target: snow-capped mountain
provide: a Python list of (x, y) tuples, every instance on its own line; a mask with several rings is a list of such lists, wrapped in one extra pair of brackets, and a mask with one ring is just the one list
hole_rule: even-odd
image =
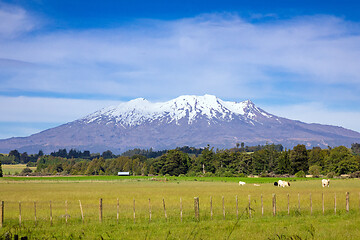
[(57, 150), (61, 148), (75, 148), (81, 150), (89, 150), (93, 152), (101, 152), (109, 149), (116, 153), (122, 152), (128, 149), (137, 148), (169, 149), (180, 146), (204, 147), (210, 145), (219, 148), (232, 148), (238, 143), (243, 142), (247, 145), (253, 145), (269, 143), (279, 143), (288, 148), (298, 144), (305, 144), (309, 147), (318, 146), (322, 147), (344, 145), (348, 146), (352, 143), (360, 141), (360, 133), (340, 127), (316, 124), (309, 124), (275, 116), (262, 110), (249, 100), (240, 102), (224, 101), (212, 95), (196, 96), (185, 95), (166, 102), (153, 103), (141, 98), (136, 99), (103, 109), (75, 121), (23, 138), (13, 138), (0, 140), (0, 152), (8, 152), (14, 149), (31, 153), (41, 149), (46, 152)]
[(235, 102), (223, 101), (215, 96), (211, 95), (197, 96), (188, 96), (181, 96), (168, 102), (152, 103), (143, 98), (134, 99), (128, 102), (102, 109), (94, 113), (89, 115), (82, 119), (87, 124), (94, 122), (101, 124), (115, 124), (125, 128), (129, 128), (146, 123), (157, 121), (168, 124), (173, 122), (178, 125), (180, 120), (186, 120), (187, 124), (191, 124), (198, 119), (205, 119), (210, 124), (213, 122), (224, 121), (228, 122), (236, 118), (243, 120), (254, 125), (254, 122), (261, 121), (261, 117), (270, 118), (273, 116), (258, 108), (249, 100), (241, 102)]

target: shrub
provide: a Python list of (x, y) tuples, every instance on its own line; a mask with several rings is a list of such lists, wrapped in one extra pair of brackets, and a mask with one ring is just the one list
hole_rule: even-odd
[(204, 177), (211, 177), (215, 176), (215, 174), (211, 172), (206, 172), (204, 175)]
[(238, 175), (237, 173), (237, 177), (245, 177), (247, 176), (243, 173), (239, 173)]
[(309, 168), (309, 173), (315, 177), (319, 176), (320, 175), (321, 167), (317, 165), (314, 165)]
[(333, 178), (335, 176), (335, 172), (330, 172), (328, 173), (327, 173), (326, 177), (329, 178)]
[(229, 171), (225, 171), (223, 175), (223, 177), (233, 177), (233, 174)]
[(24, 168), (20, 173), (16, 173), (16, 175), (24, 176), (29, 175), (33, 172), (30, 168)]
[(295, 175), (295, 177), (304, 178), (305, 177), (305, 173), (302, 169), (301, 171), (298, 171)]
[(350, 174), (350, 177), (353, 178), (360, 178), (360, 171), (356, 171), (356, 172)]

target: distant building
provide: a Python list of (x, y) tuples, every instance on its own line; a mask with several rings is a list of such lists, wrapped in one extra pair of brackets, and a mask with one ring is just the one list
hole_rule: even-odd
[(130, 174), (130, 172), (118, 172), (118, 176), (129, 176)]

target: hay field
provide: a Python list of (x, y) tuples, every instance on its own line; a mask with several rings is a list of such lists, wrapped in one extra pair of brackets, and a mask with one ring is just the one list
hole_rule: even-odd
[[(13, 165), (9, 164), (2, 164), (2, 168), (4, 176), (5, 175), (14, 175), (16, 173), (20, 173), (25, 167), (26, 169), (26, 164), (17, 164)], [(35, 171), (36, 169), (36, 167), (28, 167), (32, 170)]]
[[(359, 203), (360, 179), (332, 180), (330, 188), (322, 188), (319, 180), (291, 182), (291, 188), (277, 188), (267, 179), (257, 187), (251, 183), (241, 187), (235, 182), (213, 181), (214, 182), (173, 180), (167, 181), (150, 181), (150, 178), (132, 178), (113, 181), (43, 181), (39, 180), (15, 181), (5, 178), (0, 181), (0, 200), (5, 201), (5, 217), (4, 228), (0, 230), (0, 234), (17, 231), (35, 237), (57, 236), (57, 238), (83, 238), (106, 239), (118, 238), (123, 239), (220, 239), (227, 238), (234, 239), (245, 238), (264, 239), (285, 236), (289, 237), (297, 235), (303, 239), (334, 239), (345, 236), (349, 239), (356, 239), (360, 237)], [(196, 221), (194, 214), (194, 197), (200, 197), (200, 221)], [(350, 192), (350, 210), (347, 214), (345, 209), (345, 192)], [(272, 206), (272, 194), (276, 194), (277, 209), (276, 217), (273, 217)], [(99, 198), (103, 198), (103, 221), (99, 222)], [(34, 201), (36, 202), (37, 218), (37, 227), (34, 229)], [(81, 200), (84, 216), (84, 224), (82, 224), (79, 200)], [(65, 201), (67, 201), (68, 224), (65, 224)], [(53, 226), (50, 226), (50, 200), (52, 207)], [(21, 204), (21, 228), (19, 228), (19, 200)], [(183, 216), (182, 223), (180, 216), (180, 197), (182, 202)], [(287, 211), (287, 194), (289, 194), (290, 215)], [(152, 219), (149, 223), (149, 198), (150, 199)], [(334, 215), (334, 199), (336, 193), (337, 211)], [(117, 199), (119, 199), (119, 221), (117, 221)], [(314, 211), (310, 212), (310, 192)], [(213, 217), (211, 218), (210, 196), (212, 200)], [(322, 211), (322, 193), (324, 197), (324, 215)], [(222, 200), (224, 196), (225, 216), (224, 220)], [(261, 208), (261, 195), (263, 199), (264, 215)], [(251, 218), (249, 212), (249, 194), (250, 198)], [(238, 200), (238, 214), (236, 206), (236, 196)], [(134, 218), (134, 199), (135, 201), (135, 221)], [(165, 218), (164, 201), (167, 218)], [(300, 210), (298, 204), (300, 195)]]

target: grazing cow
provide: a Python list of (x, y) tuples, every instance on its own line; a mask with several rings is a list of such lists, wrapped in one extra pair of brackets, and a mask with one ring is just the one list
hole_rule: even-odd
[(285, 186), (290, 187), (290, 182), (286, 181), (284, 181), (283, 184), (284, 186), (282, 187), (287, 187)]
[(239, 182), (239, 186), (245, 185), (247, 183), (240, 181)]
[(278, 182), (278, 186), (281, 187), (289, 187), (290, 185), (291, 184), (287, 181), (285, 181), (279, 180)]
[(257, 184), (254, 184), (254, 186), (258, 186), (257, 187), (261, 185)]
[(279, 179), (278, 184), (277, 186), (282, 187), (283, 183), (283, 182), (284, 181), (280, 180)]
[(322, 179), (322, 187), (329, 187), (330, 181), (330, 179)]

